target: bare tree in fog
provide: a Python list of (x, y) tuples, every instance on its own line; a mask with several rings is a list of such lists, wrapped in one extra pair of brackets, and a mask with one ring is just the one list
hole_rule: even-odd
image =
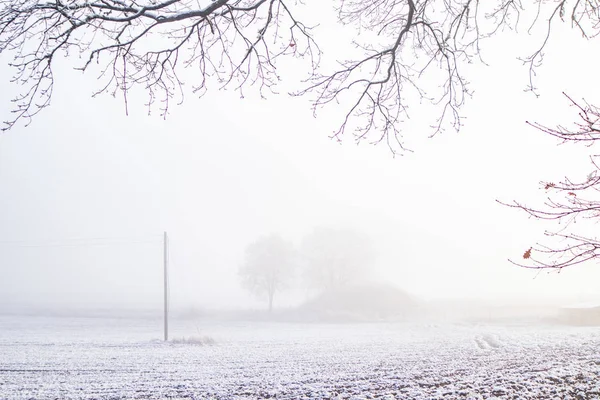
[[(481, 62), (481, 47), (487, 38), (516, 28), (522, 16), (529, 31), (540, 27), (539, 45), (522, 59), (529, 72), (528, 88), (535, 91), (534, 70), (541, 63), (555, 25), (561, 21), (567, 21), (586, 38), (595, 36), (600, 28), (600, 2), (596, 0), (531, 1), (495, 0), (484, 2), (476, 0), (342, 0), (306, 4), (290, 0), (135, 0), (128, 2), (117, 0), (2, 0), (0, 4), (0, 52), (13, 59), (11, 64), (15, 71), (12, 81), (24, 87), (14, 102), (14, 117), (5, 123), (6, 130), (20, 120), (28, 120), (50, 104), (54, 82), (53, 67), (60, 56), (71, 57), (77, 70), (90, 70), (101, 77), (97, 93), (121, 94), (127, 107), (127, 94), (136, 87), (147, 93), (149, 110), (158, 109), (165, 116), (173, 99), (182, 100), (186, 80), (192, 92), (203, 95), (211, 84), (219, 88), (230, 87), (243, 94), (247, 86), (256, 85), (261, 94), (273, 92), (284, 72), (278, 66), (279, 58), (286, 57), (303, 59), (307, 79), (295, 95), (311, 95), (314, 111), (321, 106), (344, 104), (345, 113), (333, 135), (338, 139), (349, 131), (357, 141), (386, 142), (392, 151), (404, 150), (402, 124), (409, 116), (407, 111), (410, 104), (428, 105), (432, 135), (447, 128), (459, 129), (461, 122), (460, 110), (471, 91), (463, 69), (468, 63)], [(338, 24), (354, 27), (358, 35), (351, 39), (356, 50), (332, 67), (320, 68), (321, 53), (311, 27), (323, 23), (324, 7), (335, 7)], [(185, 68), (196, 72), (184, 78)]]
[(246, 248), (245, 260), (238, 272), (244, 287), (256, 296), (261, 298), (266, 297), (268, 301), (268, 310), (272, 311), (275, 294), (280, 292), (289, 286), (294, 275), (295, 255), (293, 245), (282, 238), (278, 235), (273, 234), (259, 239)]
[(334, 290), (357, 282), (367, 275), (369, 268), (374, 256), (372, 246), (368, 237), (352, 230), (325, 228), (317, 228), (303, 239), (300, 250), (304, 269), (304, 277), (309, 287), (323, 291)]
[[(566, 177), (561, 182), (541, 182), (542, 188), (547, 192), (548, 198), (541, 206), (533, 207), (517, 201), (506, 205), (523, 210), (536, 219), (556, 222), (558, 228), (545, 231), (546, 241), (531, 247), (524, 252), (521, 261), (512, 261), (521, 267), (540, 269), (560, 269), (593, 260), (600, 257), (600, 240), (596, 234), (600, 217), (600, 168), (598, 155), (590, 155), (591, 171), (579, 180)], [(592, 148), (600, 138), (600, 108), (585, 102), (578, 102), (565, 95), (578, 113), (578, 119), (570, 128), (560, 125), (554, 128), (534, 122), (529, 124), (540, 131), (557, 139), (561, 144), (573, 143)]]

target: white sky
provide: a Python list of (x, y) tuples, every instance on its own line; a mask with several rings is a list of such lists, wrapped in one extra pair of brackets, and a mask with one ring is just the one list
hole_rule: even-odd
[[(175, 306), (228, 307), (257, 303), (239, 288), (236, 273), (246, 245), (265, 233), (278, 232), (297, 243), (315, 226), (347, 226), (364, 231), (372, 237), (379, 256), (373, 268), (373, 278), (391, 282), (420, 297), (599, 298), (597, 284), (600, 273), (597, 265), (582, 266), (551, 274), (522, 270), (507, 263), (542, 238), (544, 225), (495, 203), (495, 199), (540, 201), (539, 180), (558, 180), (568, 172), (587, 173), (587, 156), (591, 149), (562, 146), (525, 125), (527, 119), (549, 124), (570, 122), (575, 116), (560, 92), (592, 101), (598, 84), (596, 42), (579, 41), (569, 29), (556, 35), (538, 76), (541, 98), (524, 92), (528, 73), (515, 57), (524, 56), (534, 43), (508, 34), (484, 47), (490, 67), (474, 66), (468, 76), (476, 93), (463, 110), (466, 126), (457, 134), (449, 132), (428, 140), (425, 128), (432, 120), (415, 105), (411, 113), (415, 128), (407, 134), (407, 144), (416, 152), (393, 159), (385, 146), (355, 145), (349, 137), (340, 145), (327, 138), (339, 122), (336, 108), (322, 109), (314, 120), (307, 100), (279, 95), (260, 101), (249, 94), (243, 101), (234, 92), (212, 91), (199, 100), (188, 94), (184, 105), (172, 107), (167, 121), (146, 114), (143, 97), (129, 96), (129, 116), (125, 116), (122, 99), (107, 96), (91, 99), (95, 77), (59, 67), (52, 106), (39, 114), (28, 128), (19, 125), (0, 137), (0, 241), (22, 240), (24, 244), (62, 243), (74, 238), (116, 238), (152, 242), (107, 246), (31, 247), (0, 245), (0, 302), (41, 306), (65, 303), (161, 305), (162, 252), (160, 236), (166, 229), (172, 239), (172, 295)], [(7, 83), (10, 73), (3, 55), (0, 70), (0, 100), (2, 116), (8, 115), (9, 101), (16, 89)]]

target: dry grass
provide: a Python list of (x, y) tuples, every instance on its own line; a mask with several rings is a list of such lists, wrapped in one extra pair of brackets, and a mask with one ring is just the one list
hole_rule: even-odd
[(187, 337), (175, 338), (171, 340), (171, 343), (175, 344), (198, 345), (202, 346), (207, 345), (213, 345), (216, 343), (214, 339), (208, 336), (191, 336)]

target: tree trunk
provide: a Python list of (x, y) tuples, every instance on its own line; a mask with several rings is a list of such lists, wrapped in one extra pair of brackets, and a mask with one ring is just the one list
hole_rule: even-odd
[(268, 309), (269, 313), (271, 313), (273, 308), (273, 303), (274, 293), (269, 293), (269, 302)]

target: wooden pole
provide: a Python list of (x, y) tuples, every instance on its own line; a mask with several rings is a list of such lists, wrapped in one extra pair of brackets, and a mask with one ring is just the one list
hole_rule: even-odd
[(167, 233), (165, 230), (163, 240), (163, 250), (164, 272), (164, 340), (168, 342), (168, 242)]

